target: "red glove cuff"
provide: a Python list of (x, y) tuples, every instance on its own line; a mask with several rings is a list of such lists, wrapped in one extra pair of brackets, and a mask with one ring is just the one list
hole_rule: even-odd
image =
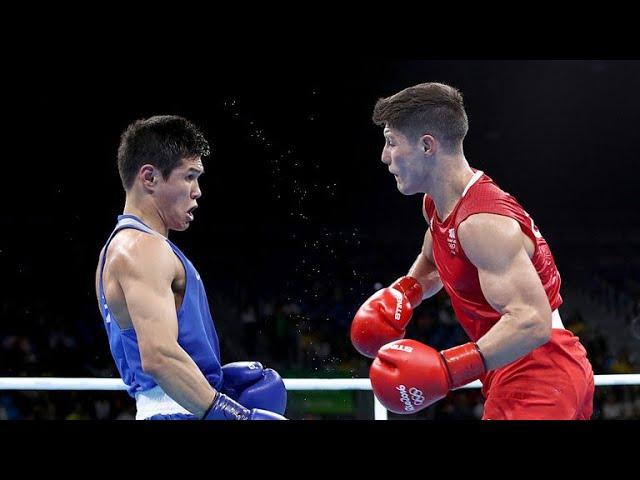
[(395, 281), (390, 287), (393, 288), (403, 293), (409, 301), (412, 309), (414, 309), (422, 302), (423, 290), (421, 285), (415, 278), (408, 276), (404, 276)]
[(452, 389), (460, 387), (482, 376), (486, 371), (486, 367), (484, 359), (475, 342), (470, 342), (465, 344), (441, 351), (440, 353), (444, 359), (448, 369), (451, 384), (450, 388)]

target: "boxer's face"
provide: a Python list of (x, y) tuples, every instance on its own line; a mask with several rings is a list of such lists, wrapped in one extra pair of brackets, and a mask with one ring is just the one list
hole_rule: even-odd
[(204, 171), (201, 157), (183, 158), (181, 164), (172, 171), (168, 177), (159, 181), (157, 190), (154, 194), (159, 212), (167, 228), (171, 230), (181, 231), (186, 230), (194, 219), (193, 211), (197, 206), (197, 200), (201, 195), (198, 179)]
[(384, 130), (385, 144), (382, 153), (381, 161), (388, 166), (389, 172), (395, 176), (398, 190), (405, 195), (411, 195), (420, 192), (423, 184), (426, 173), (427, 162), (425, 160), (424, 151), (421, 140), (412, 141), (398, 130), (387, 126)]

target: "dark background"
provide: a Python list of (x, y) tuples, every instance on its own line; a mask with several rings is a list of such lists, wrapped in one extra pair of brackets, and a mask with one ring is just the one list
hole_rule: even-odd
[[(366, 364), (348, 344), (348, 325), (354, 312), (378, 282), (386, 285), (407, 271), (419, 250), (426, 225), (421, 215), (421, 196), (402, 197), (380, 159), (383, 137), (370, 118), (375, 99), (423, 81), (442, 81), (462, 90), (471, 127), (464, 144), (466, 158), (518, 199), (535, 220), (554, 253), (566, 289), (620, 304), (621, 324), (600, 323), (594, 306), (566, 301), (561, 310), (566, 323), (575, 320), (585, 337), (627, 348), (627, 362), (637, 372), (638, 339), (615, 343), (615, 334), (634, 339), (640, 283), (640, 227), (637, 198), (640, 112), (640, 61), (564, 60), (314, 61), (303, 57), (272, 61), (250, 58), (230, 62), (210, 60), (206, 69), (170, 57), (164, 65), (141, 62), (134, 68), (49, 62), (42, 68), (33, 65), (5, 91), (5, 163), (0, 220), (0, 268), (5, 279), (0, 334), (4, 352), (0, 375), (115, 376), (92, 285), (98, 255), (125, 201), (115, 165), (120, 132), (133, 120), (157, 114), (178, 114), (189, 118), (202, 129), (213, 147), (201, 183), (203, 194), (191, 229), (170, 236), (198, 268), (208, 291), (226, 362), (257, 356), (290, 373), (366, 376)], [(281, 331), (319, 335), (332, 351), (309, 362), (285, 355), (295, 341)], [(259, 303), (271, 303), (276, 311), (289, 304), (299, 308), (286, 311), (275, 342), (246, 346), (270, 329)], [(253, 304), (258, 312), (256, 326), (242, 329), (241, 313)], [(433, 304), (446, 309), (446, 299), (440, 295)]]

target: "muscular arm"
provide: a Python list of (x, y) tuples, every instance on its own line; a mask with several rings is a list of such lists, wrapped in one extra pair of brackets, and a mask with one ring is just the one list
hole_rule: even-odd
[(171, 287), (176, 271), (175, 257), (163, 240), (147, 235), (140, 235), (136, 242), (132, 243), (125, 252), (119, 255), (115, 267), (118, 280), (125, 297), (128, 311), (136, 333), (141, 356), (143, 370), (150, 375), (167, 394), (186, 409), (198, 416), (202, 416), (214, 399), (215, 392), (195, 363), (177, 342), (178, 326), (174, 297)]
[(493, 309), (502, 314), (501, 318), (476, 344), (483, 355), (488, 370), (498, 368), (512, 362), (548, 341), (551, 333), (551, 309), (540, 279), (525, 249), (521, 229), (516, 221), (507, 217), (490, 214), (477, 214), (471, 216), (459, 225), (458, 232), (459, 240), (469, 260), (477, 267), (482, 292)]
[(425, 235), (421, 252), (410, 269), (408, 275), (418, 280), (423, 290), (423, 299), (431, 297), (437, 293), (443, 286), (441, 281), (433, 259), (432, 246), (432, 238), (431, 231), (428, 229)]

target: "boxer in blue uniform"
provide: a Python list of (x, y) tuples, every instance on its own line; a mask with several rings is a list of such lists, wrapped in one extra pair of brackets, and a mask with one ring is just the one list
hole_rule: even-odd
[(286, 405), (286, 390), (279, 374), (257, 362), (236, 362), (221, 367), (219, 342), (200, 275), (193, 265), (167, 237), (170, 230), (185, 231), (194, 218), (194, 211), (201, 194), (198, 179), (204, 171), (202, 157), (209, 155), (209, 145), (200, 131), (188, 120), (175, 116), (157, 116), (134, 122), (123, 132), (118, 152), (118, 168), (126, 194), (124, 210), (101, 252), (96, 273), (96, 293), (114, 361), (130, 395), (136, 399), (137, 419), (275, 420), (282, 420)]

